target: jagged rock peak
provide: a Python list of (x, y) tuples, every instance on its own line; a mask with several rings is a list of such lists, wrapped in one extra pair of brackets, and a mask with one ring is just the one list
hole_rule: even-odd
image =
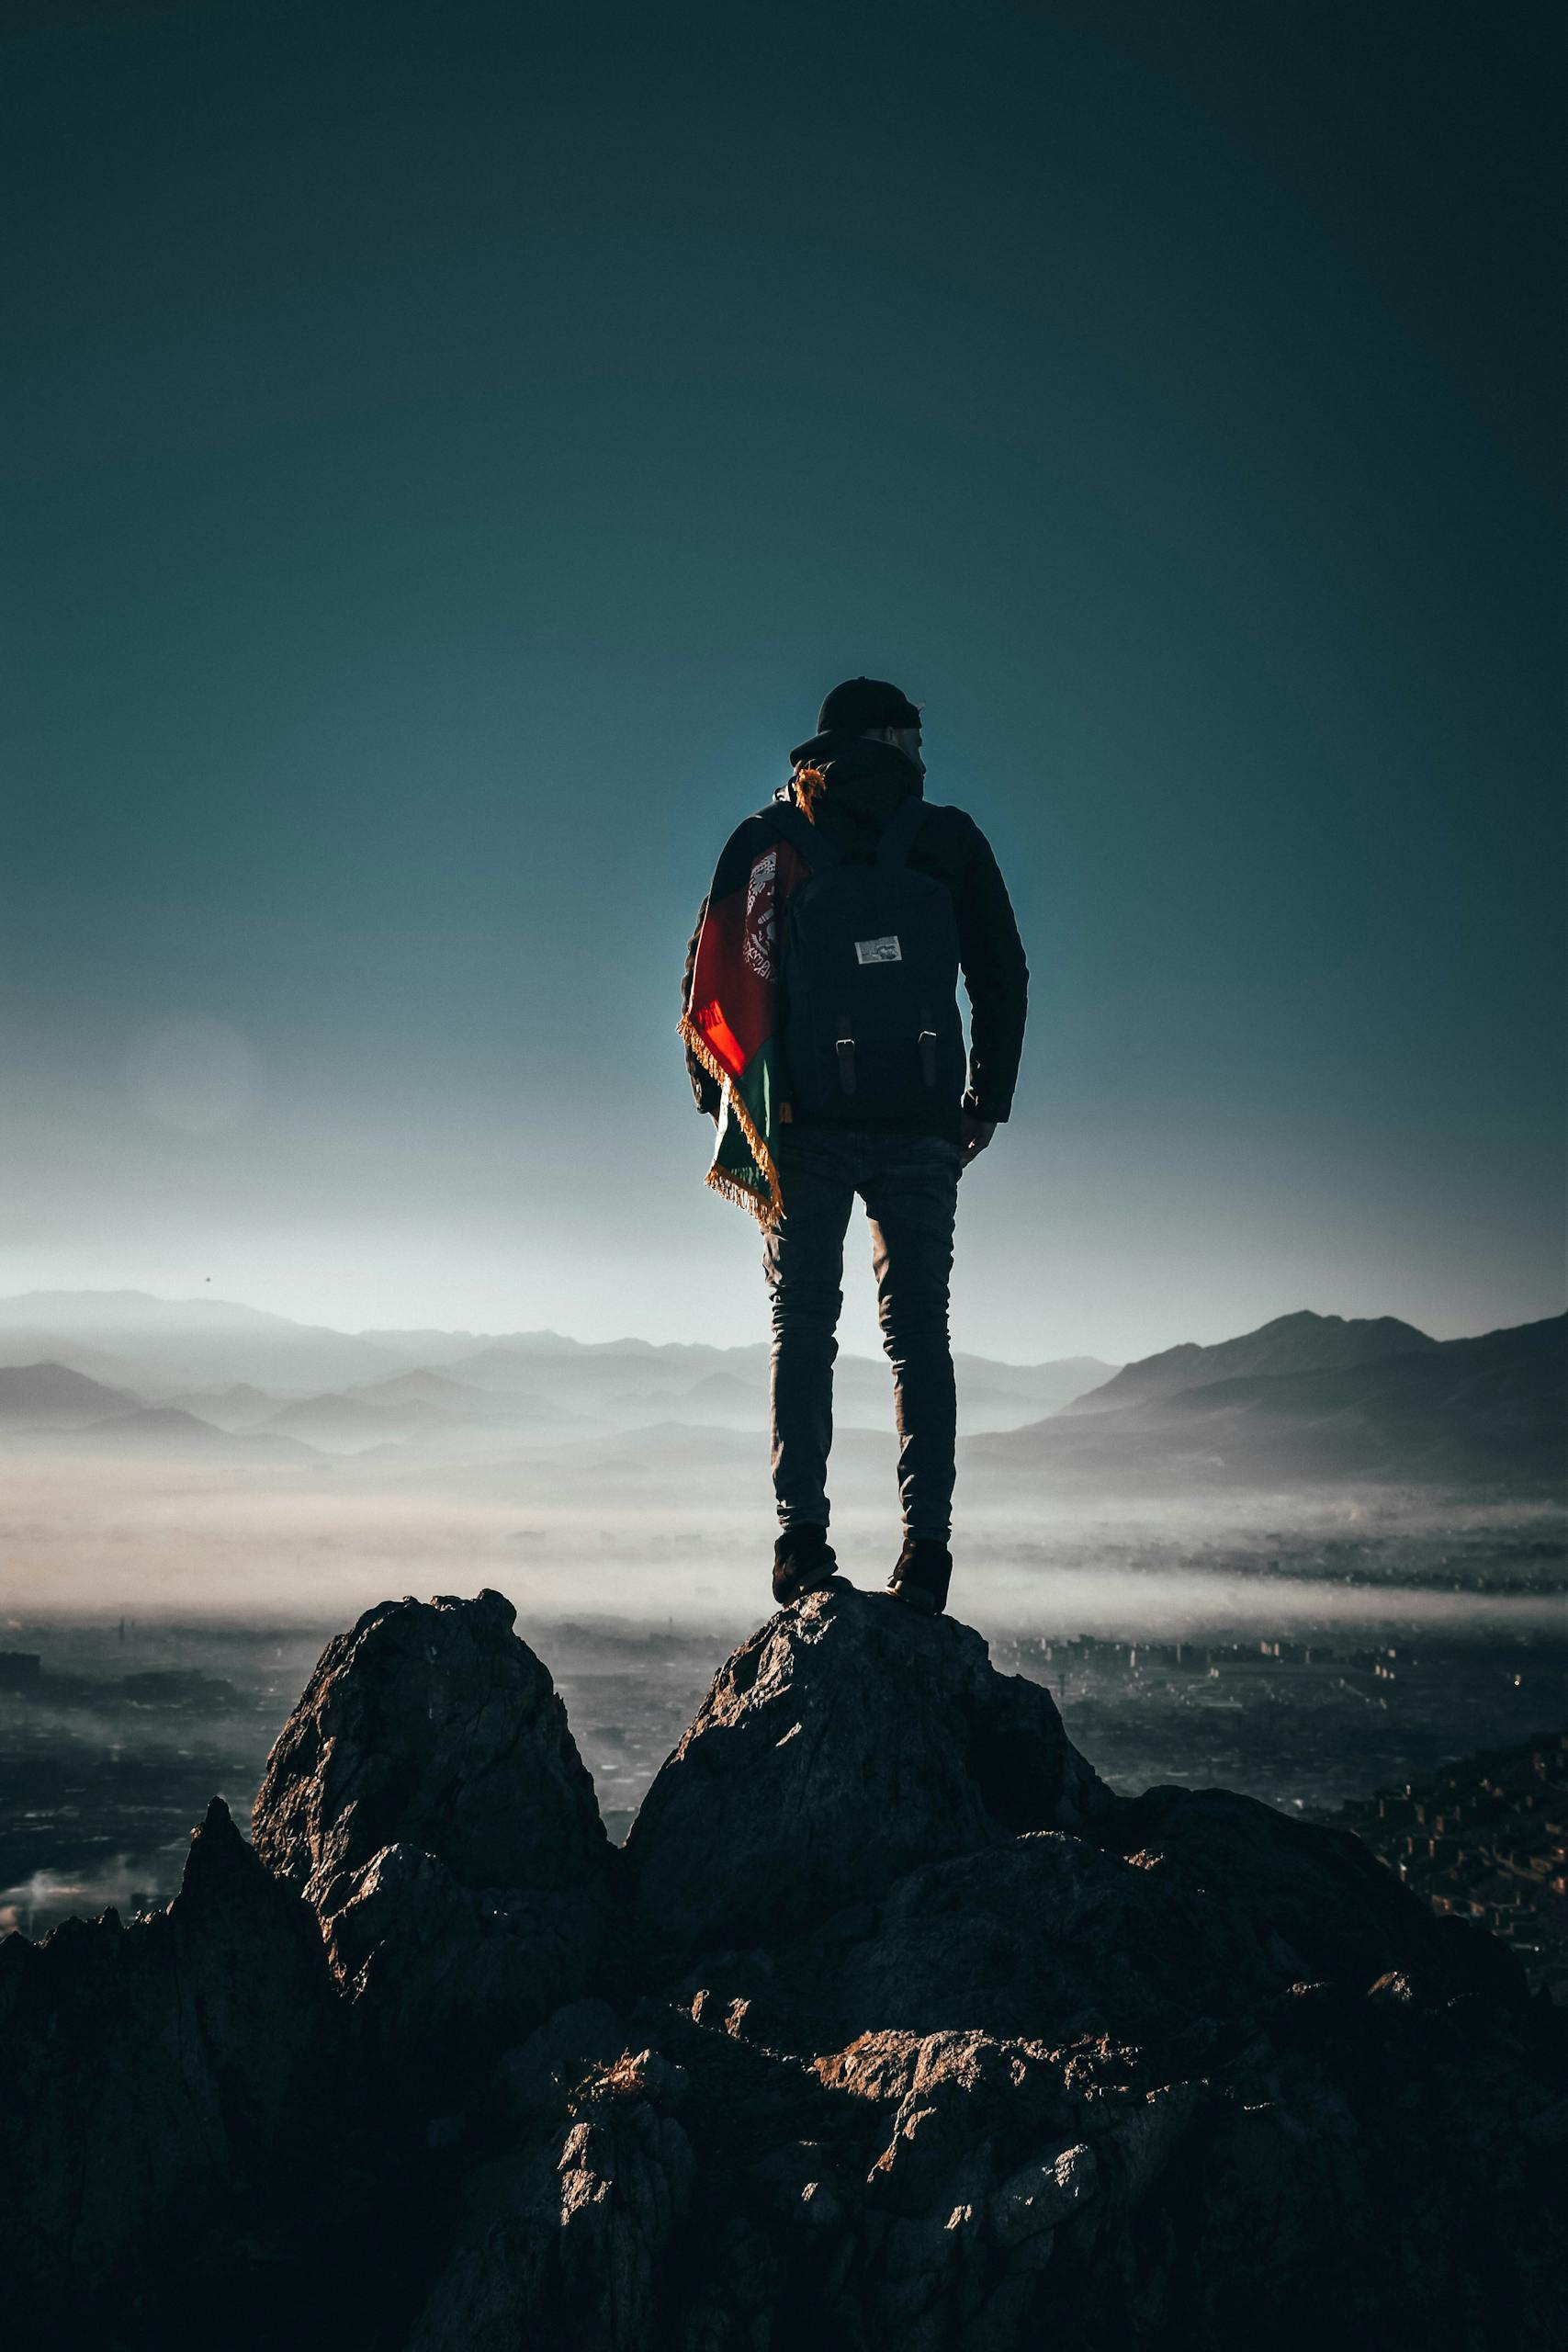
[(350, 1633), (331, 1642), (272, 1753), (254, 1810), (255, 1848), (270, 1867), (304, 1891), (319, 1918), (333, 1974), (352, 2006), (354, 2040), (368, 2075), (421, 2098), (466, 2079), (573, 1995), (596, 1991), (610, 1935), (607, 1876), (612, 1854), (592, 1792), (547, 1668), (513, 1633), (514, 1611), (504, 1596), (487, 1590), (471, 1599), (389, 1601), (367, 1612)]
[(991, 1846), (1021, 1831), (1075, 1826), (1115, 1802), (1067, 1739), (1053, 1700), (1042, 1686), (993, 1669), (983, 1637), (953, 1618), (922, 1619), (884, 1593), (866, 1594), (838, 1579), (764, 1623), (721, 1668), (695, 1720), (655, 1781), (627, 1838), (626, 1860), (645, 1919), (659, 1939), (678, 1949), (763, 1940), (884, 1891), (913, 1867)]
[(0, 2264), (10, 2316), (41, 2340), (61, 2341), (60, 2308), (108, 2288), (128, 2266), (168, 2258), (174, 2232), (198, 2232), (238, 2205), (309, 2136), (324, 2147), (330, 2133), (314, 2103), (331, 2116), (339, 2047), (338, 2019), (321, 1942), (306, 1905), (267, 1872), (216, 1797), (193, 1837), (180, 1891), (165, 1910), (123, 1925), (112, 1910), (96, 1921), (70, 1918), (35, 1945), (18, 1934), (0, 1941)]
[(460, 1887), (575, 1887), (604, 1858), (606, 1841), (594, 1794), (547, 1668), (513, 1631), (515, 1611), (503, 1595), (486, 1589), (476, 1597), (387, 1601), (365, 1612), (351, 1631), (330, 1641), (270, 1756), (253, 1816), (255, 1848), (271, 1868), (321, 1901), (339, 1876), (361, 1871), (389, 1845), (406, 1844), (437, 1858)]

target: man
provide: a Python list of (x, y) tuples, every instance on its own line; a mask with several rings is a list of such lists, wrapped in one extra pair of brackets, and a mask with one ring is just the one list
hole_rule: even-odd
[[(688, 952), (681, 1028), (696, 1100), (719, 1129), (707, 1182), (751, 1209), (765, 1231), (764, 1269), (772, 1301), (772, 1464), (779, 1521), (772, 1589), (784, 1606), (834, 1575), (826, 1482), (845, 1228), (857, 1194), (871, 1221), (880, 1328), (893, 1368), (904, 1543), (889, 1587), (908, 1606), (933, 1615), (947, 1602), (956, 1419), (947, 1308), (958, 1180), (1010, 1113), (1026, 1016), (1027, 965), (1006, 889), (988, 842), (965, 813), (924, 801), (920, 710), (890, 683), (860, 677), (835, 687), (821, 706), (816, 734), (791, 752), (792, 776), (771, 806), (741, 823), (725, 847)], [(954, 987), (961, 968), (972, 1009), (967, 1058)]]

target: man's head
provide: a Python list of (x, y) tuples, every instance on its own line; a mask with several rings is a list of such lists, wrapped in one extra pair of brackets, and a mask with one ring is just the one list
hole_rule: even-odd
[(924, 775), (921, 749), (921, 711), (900, 690), (888, 682), (860, 676), (837, 685), (823, 701), (818, 718), (818, 732), (840, 731), (863, 736), (893, 745)]

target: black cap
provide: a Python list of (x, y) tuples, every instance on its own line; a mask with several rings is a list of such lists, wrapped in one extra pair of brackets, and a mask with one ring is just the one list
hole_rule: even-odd
[(823, 700), (817, 722), (819, 734), (832, 730), (858, 733), (879, 728), (918, 728), (922, 724), (920, 711), (900, 690), (888, 682), (860, 676), (839, 684)]

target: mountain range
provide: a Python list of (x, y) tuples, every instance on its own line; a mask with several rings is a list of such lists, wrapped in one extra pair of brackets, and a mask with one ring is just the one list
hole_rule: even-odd
[(1302, 1312), (1215, 1346), (1177, 1348), (1131, 1364), (1057, 1414), (1018, 1430), (975, 1438), (970, 1453), (1000, 1478), (1123, 1493), (1199, 1491), (1239, 1486), (1283, 1487), (1336, 1481), (1507, 1489), (1520, 1495), (1562, 1496), (1568, 1460), (1568, 1318), (1562, 1316), (1472, 1338), (1439, 1341), (1396, 1319), (1349, 1320)]
[(1101, 1412), (1145, 1403), (1231, 1378), (1245, 1379), (1332, 1372), (1359, 1366), (1399, 1353), (1437, 1350), (1441, 1344), (1410, 1325), (1391, 1317), (1350, 1319), (1302, 1312), (1278, 1317), (1249, 1333), (1207, 1347), (1188, 1341), (1131, 1363), (1063, 1408), (1070, 1413)]
[[(758, 1437), (767, 1425), (768, 1350), (627, 1340), (587, 1344), (548, 1330), (495, 1335), (426, 1329), (337, 1332), (223, 1300), (165, 1300), (138, 1292), (37, 1292), (0, 1301), (0, 1434), (13, 1445), (288, 1469), (355, 1455), (369, 1468), (461, 1467), (527, 1450), (580, 1450), (584, 1471), (635, 1438), (639, 1455), (650, 1442), (670, 1468), (716, 1459), (718, 1431)], [(1187, 1342), (1120, 1367), (1083, 1356), (1018, 1366), (968, 1354), (957, 1358), (964, 1459), (996, 1487), (1112, 1497), (1356, 1481), (1551, 1494), (1562, 1490), (1568, 1383), (1568, 1317), (1443, 1342), (1394, 1317), (1345, 1318), (1301, 1310), (1213, 1345)], [(890, 1430), (890, 1378), (884, 1362), (847, 1355), (837, 1365), (834, 1414), (850, 1456), (863, 1450), (854, 1433)]]
[[(166, 1300), (139, 1292), (37, 1292), (0, 1300), (0, 1430), (79, 1432), (112, 1421), (133, 1449), (178, 1433), (188, 1450), (193, 1421), (234, 1437), (289, 1440), (293, 1448), (339, 1455), (406, 1445), (439, 1448), (484, 1437), (498, 1442), (602, 1438), (660, 1426), (761, 1432), (768, 1419), (768, 1348), (762, 1344), (731, 1348), (629, 1340), (587, 1343), (548, 1330), (495, 1334), (425, 1329), (351, 1333), (299, 1323), (229, 1300)], [(1013, 1428), (1055, 1411), (1118, 1369), (1089, 1356), (1024, 1366), (960, 1356), (966, 1425), (978, 1430)], [(890, 1426), (891, 1380), (886, 1362), (845, 1354), (837, 1365), (836, 1414), (841, 1428)]]

